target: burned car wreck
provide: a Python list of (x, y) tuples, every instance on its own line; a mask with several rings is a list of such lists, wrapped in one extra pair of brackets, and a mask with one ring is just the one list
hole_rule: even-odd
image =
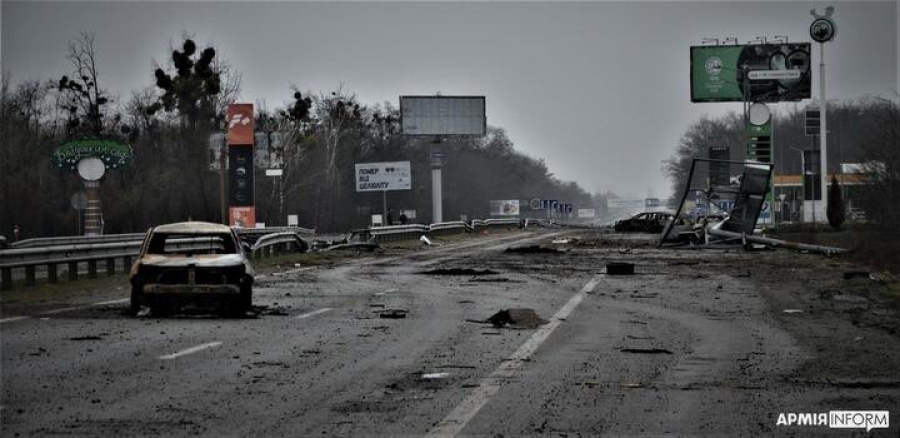
[(186, 304), (214, 307), (239, 314), (251, 309), (252, 303), (252, 287), (254, 279), (254, 272), (242, 245), (235, 231), (225, 225), (203, 222), (183, 222), (157, 226), (149, 230), (143, 241), (138, 259), (131, 268), (130, 280), (132, 287), (130, 303), (130, 311), (136, 315), (143, 306), (150, 307), (153, 311), (162, 313)]

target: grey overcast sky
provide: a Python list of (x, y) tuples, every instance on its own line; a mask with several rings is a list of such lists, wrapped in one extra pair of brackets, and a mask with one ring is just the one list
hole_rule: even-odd
[[(669, 184), (660, 173), (661, 161), (670, 156), (686, 127), (701, 116), (741, 110), (740, 103), (691, 104), (689, 89), (689, 46), (699, 45), (704, 37), (737, 37), (742, 44), (759, 36), (787, 35), (791, 42), (809, 41), (810, 8), (834, 4), (838, 38), (826, 47), (828, 98), (849, 99), (872, 95), (894, 98), (898, 84), (898, 1), (779, 2), (430, 2), (408, 3), (376, 2), (351, 3), (265, 2), (42, 2), (2, 0), (2, 67), (14, 80), (57, 78), (69, 69), (65, 56), (68, 41), (83, 31), (95, 32), (103, 85), (124, 99), (133, 91), (152, 84), (153, 61), (165, 62), (171, 45), (185, 32), (193, 34), (200, 45), (209, 41), (243, 76), (242, 102), (265, 101), (271, 109), (289, 99), (291, 84), (305, 90), (326, 91), (343, 84), (366, 104), (388, 101), (397, 104), (400, 94), (486, 94), (489, 124), (505, 128), (519, 150), (545, 160), (557, 177), (576, 181), (589, 191), (612, 190), (624, 196), (668, 196)], [(814, 47), (814, 66), (818, 66), (818, 50)]]

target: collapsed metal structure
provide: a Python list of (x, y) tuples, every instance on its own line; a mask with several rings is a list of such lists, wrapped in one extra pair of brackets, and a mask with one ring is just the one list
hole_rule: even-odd
[[(843, 249), (818, 245), (798, 243), (754, 235), (772, 180), (773, 165), (761, 163), (701, 158), (695, 158), (692, 162), (687, 182), (673, 220), (668, 222), (661, 236), (659, 246), (676, 243), (685, 243), (685, 236), (695, 243), (702, 233), (707, 244), (739, 241), (744, 244), (753, 243), (776, 247), (829, 254), (842, 253)], [(694, 199), (688, 199), (693, 192)]]

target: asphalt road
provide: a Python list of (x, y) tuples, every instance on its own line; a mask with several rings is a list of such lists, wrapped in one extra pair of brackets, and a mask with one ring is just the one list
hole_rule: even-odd
[[(900, 335), (896, 302), (878, 295), (871, 279), (842, 280), (842, 262), (783, 252), (696, 251), (656, 250), (641, 238), (546, 231), (491, 236), (403, 253), (347, 260), (331, 265), (292, 268), (260, 275), (255, 290), (256, 316), (230, 319), (207, 314), (127, 316), (127, 287), (112, 285), (88, 295), (49, 297), (37, 303), (4, 304), (0, 324), (2, 363), (1, 435), (161, 435), (260, 436), (645, 435), (757, 436), (762, 435), (845, 435), (866, 433), (811, 426), (777, 426), (778, 414), (858, 409), (893, 411), (891, 429), (873, 429), (869, 435), (897, 436), (900, 416)], [(508, 307), (532, 309), (547, 322), (534, 328), (499, 328), (479, 322)], [(579, 242), (557, 245), (559, 253), (507, 254), (506, 247), (540, 243), (552, 248), (551, 240), (565, 235), (582, 237)], [(605, 276), (605, 263), (624, 260), (637, 264), (634, 276)], [(449, 269), (492, 270), (496, 274), (430, 275), (428, 270)], [(404, 319), (381, 318), (381, 313), (394, 308), (409, 311)]]

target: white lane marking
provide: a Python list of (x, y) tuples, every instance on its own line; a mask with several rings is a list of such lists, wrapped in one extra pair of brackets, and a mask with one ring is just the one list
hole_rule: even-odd
[[(129, 297), (122, 299), (112, 300), (93, 303), (88, 305), (62, 308), (50, 310), (38, 313), (38, 315), (51, 315), (73, 311), (86, 309), (92, 307), (116, 304), (124, 303), (130, 301)], [(0, 324), (4, 323), (17, 321), (31, 318), (31, 316), (17, 316), (3, 319), (0, 319)], [(42, 318), (40, 319), (44, 320), (47, 318)]]
[(332, 308), (322, 308), (324, 309), (320, 309), (303, 314), (296, 316), (297, 319), (304, 319), (333, 310)]
[(111, 300), (94, 303), (90, 306), (100, 306), (116, 304), (128, 302), (130, 301), (130, 298), (122, 298), (124, 299)]
[(459, 434), (469, 422), (489, 401), (499, 390), (503, 382), (514, 376), (525, 360), (529, 358), (582, 301), (599, 283), (599, 277), (594, 277), (561, 308), (557, 312), (548, 323), (541, 327), (506, 360), (501, 363), (493, 372), (481, 381), (477, 388), (467, 397), (448, 415), (436, 426), (428, 432), (427, 437), (453, 437)]
[(0, 319), (0, 324), (5, 323), (28, 319), (31, 317), (29, 316), (13, 316), (15, 317), (11, 317)]
[(396, 292), (400, 289), (393, 288), (392, 289), (388, 289), (384, 291), (376, 293), (373, 295), (380, 296), (390, 293)]
[(178, 352), (167, 355), (161, 356), (158, 358), (161, 360), (168, 360), (176, 358), (201, 351), (207, 349), (219, 346), (223, 343), (218, 341), (199, 345), (194, 347), (189, 348)]
[(87, 306), (83, 306), (79, 307), (69, 307), (56, 309), (43, 312), (39, 313), (41, 315), (50, 315), (67, 312), (86, 308)]

